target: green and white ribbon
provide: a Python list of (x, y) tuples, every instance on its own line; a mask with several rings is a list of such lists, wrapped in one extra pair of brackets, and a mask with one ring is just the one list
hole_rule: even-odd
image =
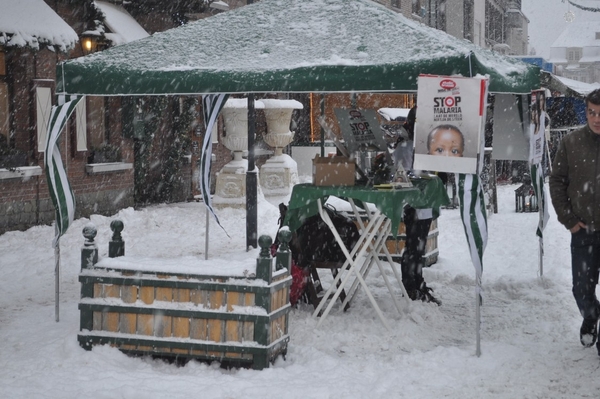
[(479, 177), (474, 174), (458, 174), (457, 178), (458, 194), (460, 202), (460, 211), (466, 236), (470, 251), (472, 261), (475, 269), (478, 282), (477, 286), (480, 286), (483, 264), (482, 260), (488, 237), (487, 228), (487, 217), (483, 191)]
[(212, 132), (217, 120), (219, 114), (226, 102), (229, 95), (220, 93), (218, 94), (210, 94), (202, 96), (202, 101), (204, 121), (206, 129), (202, 148), (200, 164), (201, 171), (200, 176), (200, 185), (204, 203), (222, 229), (226, 232), (219, 220), (212, 206), (212, 200), (210, 194), (210, 180), (212, 149)]
[(84, 97), (80, 97), (57, 106), (52, 107), (48, 128), (47, 138), (44, 163), (50, 195), (56, 211), (56, 235), (53, 242), (53, 247), (57, 247), (59, 238), (66, 232), (70, 224), (73, 222), (75, 210), (75, 199), (67, 176), (67, 172), (63, 164), (58, 144), (59, 137), (67, 122), (78, 104)]

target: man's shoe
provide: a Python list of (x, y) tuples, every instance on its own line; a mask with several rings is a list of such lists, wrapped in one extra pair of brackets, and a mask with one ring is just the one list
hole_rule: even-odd
[(580, 340), (581, 344), (585, 347), (592, 347), (596, 342), (598, 333), (597, 331), (598, 319), (584, 319), (581, 326), (580, 331)]
[(420, 299), (424, 302), (430, 302), (434, 303), (439, 306), (441, 306), (442, 302), (438, 299), (433, 296), (431, 292), (434, 290), (426, 286), (425, 286), (420, 290), (418, 291), (420, 295)]
[(410, 289), (412, 290), (407, 290), (408, 297), (413, 301), (417, 299), (419, 291), (415, 289)]
[(426, 286), (421, 287), (423, 288), (417, 289), (407, 290), (408, 297), (412, 300), (420, 300), (424, 302), (431, 302), (441, 306), (442, 302), (433, 296), (431, 293), (433, 290)]

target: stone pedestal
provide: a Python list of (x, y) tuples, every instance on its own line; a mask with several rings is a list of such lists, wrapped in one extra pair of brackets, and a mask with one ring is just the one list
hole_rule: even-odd
[(298, 174), (297, 163), (288, 155), (283, 153), (283, 148), (293, 141), (294, 133), (289, 129), (292, 115), (294, 109), (302, 109), (303, 105), (299, 102), (295, 100), (262, 99), (267, 125), (267, 133), (265, 136), (265, 142), (270, 146), (274, 148), (274, 155), (261, 167), (259, 176), (262, 189), (265, 196), (277, 196), (291, 194), (292, 187), (298, 183)]
[(246, 174), (249, 166), (246, 159), (232, 161), (223, 167), (216, 175), (216, 187), (212, 202), (215, 208), (232, 207), (241, 208), (245, 208), (246, 204)]
[(260, 170), (260, 183), (264, 196), (281, 196), (289, 194), (293, 186), (298, 183), (297, 163), (288, 154), (282, 154), (278, 156), (274, 156), (265, 162), (265, 163)]

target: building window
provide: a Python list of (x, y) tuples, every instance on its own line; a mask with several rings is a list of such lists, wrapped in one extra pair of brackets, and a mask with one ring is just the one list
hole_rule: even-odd
[(118, 162), (122, 161), (120, 147), (110, 144), (109, 114), (106, 110), (108, 109), (108, 98), (95, 96), (86, 96), (87, 102), (86, 106), (87, 110), (86, 114), (87, 132), (88, 157), (87, 164)]
[(485, 31), (486, 38), (492, 44), (505, 43), (504, 16), (504, 14), (502, 10), (498, 8), (491, 2), (488, 0), (486, 1), (485, 16), (485, 22), (486, 26)]
[(578, 62), (580, 59), (582, 55), (582, 49), (580, 48), (569, 48), (567, 51), (567, 58), (569, 62)]
[(595, 34), (595, 38), (596, 40), (600, 40), (600, 32), (596, 32)]
[(397, 8), (401, 8), (401, 0), (391, 0), (391, 6)]
[(463, 4), (463, 17), (464, 21), (463, 28), (463, 38), (468, 40), (472, 42), (474, 41), (473, 33), (474, 15), (474, 5), (473, 0), (465, 0)]
[(445, 12), (446, 8), (446, 0), (430, 0), (427, 4), (427, 9), (424, 8), (424, 13), (427, 18), (426, 23), (431, 27), (441, 30), (446, 30), (446, 16)]
[(2, 169), (28, 165), (28, 156), (24, 151), (15, 148), (15, 138), (11, 137), (9, 119), (9, 108), (8, 85), (4, 81), (0, 80), (0, 168)]

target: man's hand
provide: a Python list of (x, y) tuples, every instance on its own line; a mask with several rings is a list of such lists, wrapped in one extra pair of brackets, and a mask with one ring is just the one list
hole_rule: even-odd
[(569, 229), (572, 234), (576, 233), (577, 232), (581, 229), (585, 229), (588, 227), (584, 223), (580, 221), (576, 225)]

